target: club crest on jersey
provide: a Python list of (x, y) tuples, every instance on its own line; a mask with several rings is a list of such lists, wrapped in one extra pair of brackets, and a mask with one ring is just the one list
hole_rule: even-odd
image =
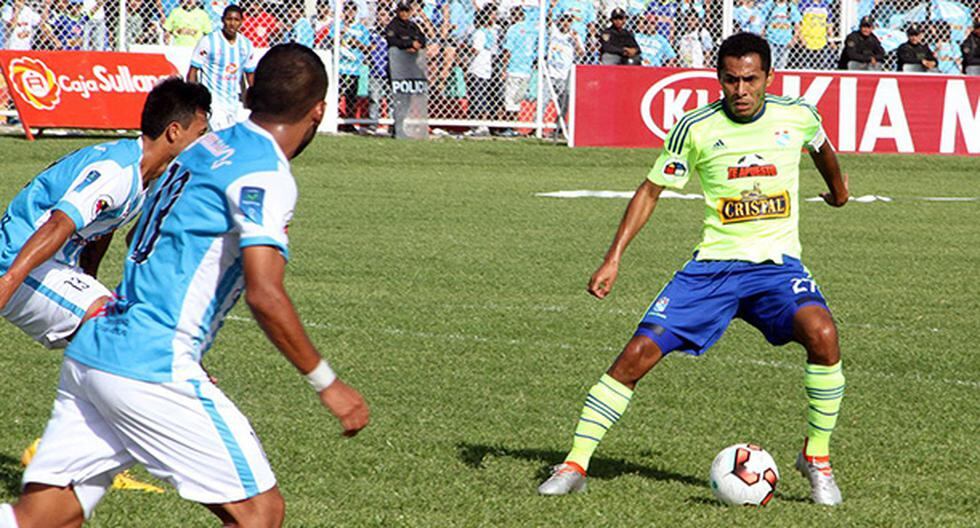
[(789, 130), (785, 129), (781, 129), (774, 132), (775, 138), (775, 142), (778, 146), (782, 147), (786, 147), (790, 145), (792, 139)]
[(769, 163), (763, 158), (756, 154), (749, 154), (739, 158), (734, 167), (728, 167), (728, 180), (750, 177), (773, 177), (778, 175), (778, 171), (775, 165)]
[(98, 215), (112, 207), (112, 200), (110, 196), (106, 195), (101, 195), (95, 202), (93, 207), (93, 211), (92, 218), (98, 217)]
[(687, 172), (687, 167), (682, 161), (674, 159), (676, 160), (671, 160), (664, 165), (662, 172), (663, 176), (669, 179), (679, 179), (684, 177)]
[(264, 189), (253, 187), (242, 187), (240, 194), (240, 208), (246, 219), (253, 223), (262, 225), (263, 215)]
[(783, 191), (777, 194), (763, 194), (757, 182), (752, 190), (742, 191), (740, 198), (724, 198), (719, 201), (717, 209), (723, 224), (788, 217), (790, 213), (790, 200), (788, 191)]

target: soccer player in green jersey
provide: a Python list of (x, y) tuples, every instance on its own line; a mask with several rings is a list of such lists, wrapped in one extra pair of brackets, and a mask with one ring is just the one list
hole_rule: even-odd
[(774, 79), (769, 44), (756, 34), (740, 33), (725, 39), (718, 52), (717, 71), (724, 98), (685, 114), (666, 136), (664, 150), (629, 204), (604, 261), (589, 281), (588, 291), (601, 300), (612, 290), (625, 248), (649, 219), (664, 187), (682, 188), (694, 172), (699, 176), (705, 199), (703, 239), (690, 262), (667, 284), (647, 310), (631, 340), (586, 397), (569, 454), (537, 491), (548, 496), (585, 491), (588, 464), (602, 437), (625, 411), (638, 381), (665, 355), (676, 350), (700, 356), (720, 338), (730, 321), (737, 316), (757, 327), (774, 346), (798, 341), (808, 352), (803, 376), (808, 403), (806, 436), (795, 466), (810, 482), (815, 503), (835, 506), (842, 501), (829, 461), (829, 440), (836, 423), (844, 389), (837, 330), (820, 290), (800, 261), (798, 180), (801, 149), (805, 147), (830, 190), (820, 196), (832, 207), (842, 207), (848, 200), (847, 177), (842, 175), (833, 147), (824, 135), (817, 110), (801, 100), (765, 94)]

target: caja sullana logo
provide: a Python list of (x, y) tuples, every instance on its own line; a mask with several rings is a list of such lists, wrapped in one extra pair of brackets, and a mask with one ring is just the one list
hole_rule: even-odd
[(52, 110), (60, 103), (60, 88), (51, 69), (42, 61), (27, 57), (21, 57), (11, 61), (8, 72), (12, 86), (18, 95), (33, 107), (39, 110)]

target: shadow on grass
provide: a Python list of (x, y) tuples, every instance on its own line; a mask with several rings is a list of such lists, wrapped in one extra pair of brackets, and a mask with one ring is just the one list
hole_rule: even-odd
[[(514, 449), (501, 446), (494, 446), (478, 444), (461, 443), (456, 445), (459, 459), (468, 466), (474, 469), (482, 469), (488, 456), (514, 458), (547, 464), (540, 469), (537, 476), (539, 481), (545, 479), (550, 473), (550, 466), (562, 460), (566, 453), (553, 450), (520, 448)], [(612, 479), (624, 475), (637, 475), (647, 478), (662, 481), (672, 481), (692, 486), (707, 487), (709, 483), (704, 479), (631, 462), (621, 459), (601, 457), (592, 458), (589, 469), (589, 478)]]
[(20, 463), (20, 459), (9, 456), (5, 454), (0, 454), (0, 484), (7, 493), (13, 495), (19, 495), (21, 488), (21, 478), (23, 473), (23, 469)]

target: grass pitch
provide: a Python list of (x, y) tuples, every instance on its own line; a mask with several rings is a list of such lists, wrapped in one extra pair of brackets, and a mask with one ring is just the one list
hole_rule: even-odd
[[(236, 308), (204, 362), (226, 392), (252, 420), (280, 480), (290, 526), (760, 526), (977, 526), (980, 362), (976, 353), (980, 307), (980, 202), (921, 202), (923, 196), (980, 197), (980, 161), (976, 158), (909, 156), (842, 156), (854, 195), (877, 194), (895, 199), (889, 203), (851, 204), (840, 210), (809, 202), (801, 204), (804, 258), (830, 302), (840, 326), (848, 388), (833, 445), (835, 467), (846, 502), (836, 510), (809, 505), (807, 486), (791, 467), (806, 426), (801, 347), (772, 348), (751, 326), (738, 321), (704, 358), (670, 355), (640, 384), (628, 414), (607, 436), (592, 464), (589, 494), (558, 498), (537, 497), (534, 489), (567, 449), (585, 393), (612, 360), (659, 289), (688, 258), (699, 237), (703, 202), (665, 199), (626, 255), (615, 291), (605, 302), (588, 297), (584, 285), (609, 245), (626, 200), (536, 198), (538, 192), (580, 189), (632, 191), (657, 156), (654, 151), (578, 150), (530, 142), (412, 142), (320, 137), (294, 165), (301, 193), (292, 231), (288, 286), (312, 337), (342, 376), (366, 394), (374, 423), (357, 438), (347, 441), (296, 371), (267, 342), (243, 305)], [(12, 500), (20, 486), (19, 452), (43, 430), (53, 400), (61, 354), (40, 348), (8, 323), (0, 325), (0, 501)], [(782, 471), (776, 499), (765, 509), (723, 507), (714, 501), (706, 481), (710, 461), (723, 446), (746, 440), (761, 444), (773, 454)], [(106, 495), (90, 526), (216, 526), (204, 508), (181, 500), (171, 487), (163, 496), (113, 491)], [(0, 137), (0, 199), (5, 204), (23, 184), (54, 159), (90, 141), (46, 139), (33, 144)], [(813, 197), (824, 187), (808, 159), (804, 159), (800, 194)], [(103, 282), (117, 284), (124, 247), (117, 242), (103, 268)]]

